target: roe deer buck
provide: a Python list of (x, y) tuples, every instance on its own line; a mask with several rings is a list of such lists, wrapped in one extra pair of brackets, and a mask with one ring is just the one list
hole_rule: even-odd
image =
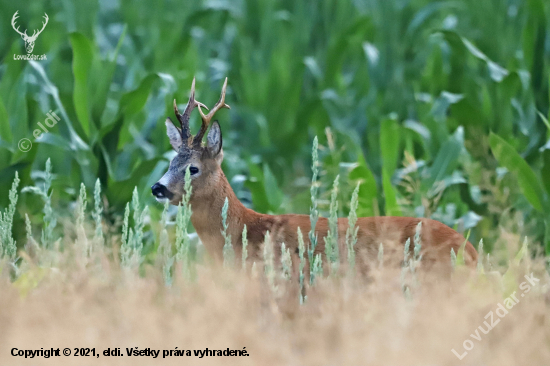
[[(192, 193), (190, 200), (192, 210), (191, 221), (199, 237), (209, 254), (217, 260), (221, 262), (224, 243), (221, 213), (226, 197), (229, 203), (227, 219), (228, 229), (237, 258), (241, 258), (243, 225), (247, 225), (248, 252), (250, 260), (261, 260), (264, 237), (268, 230), (271, 234), (272, 242), (275, 247), (280, 247), (284, 243), (291, 250), (293, 266), (299, 263), (298, 254), (298, 237), (297, 230), (300, 226), (307, 247), (310, 243), (307, 234), (311, 228), (309, 216), (296, 214), (274, 215), (261, 214), (245, 207), (237, 198), (221, 168), (223, 156), (221, 130), (217, 120), (212, 124), (204, 146), (202, 141), (214, 114), (222, 108), (230, 108), (225, 102), (225, 97), (227, 82), (227, 77), (222, 88), (220, 99), (211, 111), (206, 115), (201, 110), (207, 106), (195, 100), (195, 79), (192, 83), (190, 97), (184, 113), (180, 115), (174, 99), (174, 109), (181, 128), (176, 127), (170, 118), (166, 119), (167, 134), (173, 147), (177, 154), (170, 163), (168, 170), (160, 180), (152, 186), (152, 193), (160, 203), (168, 200), (172, 205), (178, 205), (184, 193), (184, 176), (188, 166), (190, 170)], [(406, 217), (364, 217), (357, 220), (358, 238), (355, 247), (357, 267), (365, 271), (369, 268), (369, 261), (376, 259), (380, 243), (384, 243), (384, 255), (398, 252), (397, 258), (402, 261), (404, 244), (408, 238), (414, 237), (417, 224), (422, 221), (421, 239), (422, 266), (438, 264), (449, 271), (451, 262), (450, 255), (451, 247), (456, 253), (466, 240), (463, 236), (449, 227), (435, 220)], [(329, 221), (325, 218), (319, 218), (315, 230), (319, 240), (314, 252), (323, 255), (323, 263), (326, 263), (323, 237), (327, 235)], [(202, 124), (198, 133), (192, 137), (189, 125), (190, 113), (197, 106), (202, 119)], [(346, 253), (345, 234), (349, 221), (342, 217), (338, 222), (339, 253)], [(465, 244), (464, 257), (468, 266), (474, 266), (477, 261), (477, 252), (470, 242)], [(307, 262), (305, 274), (309, 273)], [(282, 251), (275, 249), (276, 255)]]

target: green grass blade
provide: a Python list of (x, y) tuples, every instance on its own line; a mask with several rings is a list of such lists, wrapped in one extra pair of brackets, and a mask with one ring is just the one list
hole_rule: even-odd
[(522, 157), (516, 152), (515, 148), (499, 136), (491, 132), (489, 139), (492, 152), (500, 164), (511, 172), (517, 175), (518, 183), (521, 190), (524, 195), (529, 202), (537, 211), (542, 212), (547, 200), (547, 196), (542, 185), (540, 180), (532, 169)]

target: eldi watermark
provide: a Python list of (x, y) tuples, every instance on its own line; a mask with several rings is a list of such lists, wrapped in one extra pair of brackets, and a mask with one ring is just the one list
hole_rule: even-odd
[[(48, 128), (52, 128), (60, 121), (60, 117), (55, 114), (51, 109), (47, 114), (47, 118), (45, 119), (44, 123)], [(18, 145), (19, 150), (23, 152), (27, 152), (31, 150), (32, 146), (31, 140), (27, 138), (23, 138), (19, 140)], [(33, 134), (34, 140), (40, 137), (41, 134), (49, 132), (47, 128), (40, 122), (36, 123), (40, 128), (34, 129)]]
[[(475, 344), (472, 340), (475, 340), (479, 342), (483, 339), (483, 335), (487, 334), (500, 322), (501, 318), (504, 318), (514, 306), (518, 304), (520, 300), (516, 295), (516, 290), (510, 296), (504, 299), (502, 303), (498, 303), (495, 311), (490, 311), (485, 315), (483, 325), (481, 325), (469, 336), (473, 339), (465, 339), (462, 346), (465, 352), (459, 353), (455, 349), (451, 349), (451, 351), (460, 361), (474, 348)], [(522, 290), (520, 297), (524, 297), (531, 289), (532, 286), (536, 286), (540, 280), (534, 277), (532, 272), (530, 275), (523, 276), (526, 280), (519, 285), (519, 289)]]

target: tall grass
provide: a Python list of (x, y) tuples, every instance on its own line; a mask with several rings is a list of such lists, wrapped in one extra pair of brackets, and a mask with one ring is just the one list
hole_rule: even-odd
[(233, 267), (235, 263), (235, 254), (233, 246), (231, 240), (231, 236), (228, 232), (228, 221), (227, 223), (229, 205), (227, 196), (223, 205), (221, 214), (222, 222), (222, 226), (223, 228), (221, 233), (224, 239), (223, 254), (224, 266), (229, 267)]
[(248, 257), (248, 242), (247, 231), (247, 227), (246, 223), (243, 227), (242, 236), (242, 255), (241, 259), (242, 263), (242, 270), (246, 270), (247, 265), (246, 265)]
[[(308, 251), (308, 257), (310, 265), (310, 284), (313, 284), (317, 273), (315, 265), (315, 260), (317, 260), (314, 253), (317, 245), (317, 236), (315, 229), (319, 214), (317, 207), (318, 184), (317, 179), (319, 172), (318, 143), (317, 137), (315, 137), (313, 141), (312, 154), (312, 178), (310, 190), (311, 199), (310, 218), (309, 244)], [(322, 259), (319, 255), (319, 261)]]
[(271, 235), (268, 230), (265, 235), (263, 246), (263, 251), (264, 273), (268, 284), (271, 289), (274, 290), (276, 289), (275, 279), (276, 277), (276, 272), (274, 260), (274, 249), (272, 240)]
[(338, 241), (338, 191), (339, 177), (338, 175), (334, 181), (331, 195), (329, 223), (329, 230), (326, 237), (324, 238), (325, 242), (325, 251), (328, 264), (330, 268), (330, 272), (335, 275), (338, 273), (338, 266), (340, 261)]
[(122, 264), (126, 267), (134, 270), (138, 269), (143, 261), (143, 232), (145, 223), (145, 219), (148, 213), (148, 205), (141, 209), (136, 186), (134, 189), (131, 204), (132, 210), (133, 226), (129, 227), (130, 209), (130, 203), (127, 204), (125, 212), (123, 227), (123, 237), (121, 249), (121, 258)]
[(292, 260), (289, 247), (288, 249), (284, 243), (282, 243), (281, 248), (281, 276), (283, 280), (291, 280), (292, 270)]
[(81, 186), (77, 203), (76, 225), (77, 235), (76, 241), (76, 245), (80, 246), (80, 255), (83, 260), (87, 259), (90, 253), (90, 246), (86, 234), (84, 224), (86, 220), (86, 215), (87, 199), (86, 188), (84, 184), (81, 184)]
[(15, 259), (16, 251), (16, 243), (13, 237), (12, 231), (13, 225), (13, 220), (18, 198), (17, 189), (20, 182), (17, 171), (9, 193), (9, 207), (3, 212), (0, 211), (0, 257), (6, 256), (13, 260)]
[(190, 279), (193, 275), (193, 261), (191, 255), (191, 245), (188, 233), (188, 229), (192, 213), (192, 208), (190, 202), (192, 191), (190, 170), (187, 166), (184, 177), (184, 186), (185, 194), (183, 195), (181, 203), (179, 204), (176, 219), (176, 259), (181, 265), (184, 278)]
[(298, 245), (299, 267), (299, 276), (300, 296), (299, 294), (300, 299), (300, 303), (303, 304), (304, 300), (305, 284), (305, 275), (304, 271), (306, 263), (305, 255), (306, 249), (302, 232), (299, 226), (297, 229), (297, 234), (299, 246)]
[(54, 243), (54, 229), (57, 223), (57, 220), (53, 211), (51, 199), (53, 191), (51, 191), (52, 177), (51, 173), (52, 169), (51, 161), (49, 158), (46, 162), (44, 176), (44, 182), (42, 187), (30, 186), (22, 188), (22, 192), (29, 192), (38, 195), (42, 200), (44, 204), (43, 209), (44, 216), (43, 217), (43, 223), (44, 223), (41, 236), (41, 246), (46, 249), (51, 249)]
[(104, 243), (104, 239), (102, 223), (102, 218), (103, 208), (101, 196), (101, 184), (99, 179), (97, 179), (95, 184), (94, 191), (94, 210), (92, 214), (95, 224), (94, 239), (94, 243), (95, 247), (103, 247)]
[[(23, 52), (22, 41), (16, 32), (7, 32), (0, 46), (0, 136), (0, 192), (9, 192), (16, 169), (26, 186), (39, 175), (49, 156), (60, 179), (55, 181), (54, 196), (68, 206), (82, 181), (90, 193), (99, 177), (103, 198), (111, 202), (106, 216), (123, 216), (126, 203), (132, 200), (134, 186), (139, 186), (140, 203), (154, 203), (146, 188), (166, 169), (169, 145), (161, 121), (172, 113), (172, 104), (197, 76), (197, 92), (203, 100), (215, 100), (220, 79), (229, 75), (228, 97), (236, 107), (223, 116), (225, 169), (230, 181), (248, 178), (234, 186), (238, 197), (245, 197), (259, 212), (308, 212), (311, 205), (304, 197), (310, 187), (303, 184), (311, 156), (305, 147), (319, 134), (320, 160), (325, 169), (317, 179), (323, 193), (339, 173), (341, 182), (364, 180), (359, 193), (358, 216), (397, 214), (437, 218), (452, 227), (459, 224), (472, 231), (472, 242), (484, 238), (487, 252), (491, 252), (500, 234), (495, 225), (488, 228), (482, 221), (504, 224), (518, 210), (528, 224), (522, 232), (547, 247), (548, 225), (548, 171), (547, 125), (549, 109), (549, 5), (543, 1), (487, 2), (482, 5), (468, 0), (458, 7), (450, 3), (436, 4), (427, 0), (403, 3), (399, 1), (332, 1), (321, 7), (263, 0), (254, 7), (247, 1), (232, 5), (231, 10), (206, 4), (158, 4), (154, 15), (137, 9), (150, 8), (145, 0), (115, 3), (108, 11), (88, 1), (60, 8), (46, 2), (28, 10), (27, 21), (55, 12), (58, 22), (40, 35), (36, 51), (48, 54), (48, 62), (28, 62), (28, 67), (9, 56)], [(62, 117), (60, 122), (34, 142), (31, 152), (23, 154), (17, 147), (18, 140), (32, 136), (36, 121), (43, 121), (50, 110)], [(5, 0), (0, 1), (1, 14), (14, 14), (18, 7)], [(318, 198), (320, 215), (329, 217), (326, 192)], [(21, 203), (35, 212), (36, 204), (24, 194)], [(13, 240), (21, 245), (26, 238), (22, 230), (15, 231)], [(24, 227), (24, 216), (15, 215), (14, 227)], [(151, 206), (153, 217), (160, 218), (162, 207)], [(0, 198), (1, 208), (10, 206), (7, 194)], [(344, 216), (350, 212), (348, 201), (339, 208)], [(342, 196), (347, 196), (352, 186), (342, 183)], [(178, 48), (185, 57), (173, 57), (172, 50)], [(164, 14), (187, 14), (182, 20)], [(332, 136), (321, 137), (328, 127)], [(493, 14), (489, 20), (479, 14)]]
[(172, 246), (169, 241), (169, 237), (167, 229), (168, 213), (169, 204), (167, 200), (164, 205), (160, 223), (161, 229), (159, 240), (159, 243), (157, 251), (157, 261), (159, 261), (162, 268), (162, 274), (165, 284), (169, 287), (173, 282), (172, 271), (173, 265), (175, 261), (175, 257), (173, 254)]
[(348, 218), (348, 223), (349, 227), (346, 231), (346, 244), (347, 250), (348, 266), (351, 273), (353, 273), (355, 265), (355, 244), (357, 243), (357, 239), (358, 227), (356, 227), (357, 218), (358, 196), (359, 191), (360, 183), (358, 183), (353, 192), (350, 205), (350, 210)]
[[(135, 233), (140, 232), (143, 238), (149, 236), (156, 225), (148, 225), (150, 213), (136, 198), (128, 203), (121, 227), (101, 222), (105, 250), (85, 250), (86, 262), (71, 260), (96, 237), (98, 224), (96, 204), (88, 218), (86, 190), (84, 184), (76, 199), (74, 220), (59, 220), (65, 226), (76, 226), (76, 232), (65, 230), (67, 237), (57, 240), (58, 246), (41, 246), (36, 252), (30, 220), (27, 214), (27, 252), (21, 252), (17, 268), (11, 277), (1, 277), (0, 285), (9, 300), (4, 307), (16, 318), (24, 316), (17, 310), (21, 307), (38, 316), (52, 317), (59, 300), (87, 316), (81, 319), (88, 329), (101, 328), (106, 335), (116, 331), (111, 316), (133, 325), (139, 324), (130, 320), (129, 311), (139, 312), (132, 319), (149, 322), (150, 317), (171, 317), (171, 321), (195, 330), (192, 334), (183, 331), (183, 338), (190, 337), (188, 347), (217, 348), (216, 339), (227, 345), (235, 334), (254, 352), (251, 359), (267, 358), (262, 364), (273, 363), (265, 348), (256, 343), (258, 322), (266, 329), (279, 335), (272, 342), (277, 345), (277, 353), (290, 352), (289, 360), (301, 360), (305, 364), (318, 364), (317, 354), (319, 350), (309, 343), (313, 338), (338, 336), (355, 344), (346, 355), (335, 348), (324, 352), (338, 364), (357, 363), (348, 359), (369, 344), (379, 342), (388, 331), (401, 343), (390, 351), (381, 352), (375, 357), (386, 362), (416, 359), (428, 362), (425, 355), (428, 349), (437, 350), (439, 358), (455, 363), (451, 349), (459, 346), (480, 323), (488, 310), (519, 289), (527, 274), (534, 273), (540, 282), (528, 292), (520, 307), (508, 311), (523, 316), (501, 319), (528, 334), (534, 332), (541, 338), (533, 337), (530, 342), (536, 344), (546, 337), (547, 331), (536, 316), (550, 312), (544, 299), (550, 287), (550, 276), (546, 270), (543, 256), (530, 257), (526, 239), (509, 266), (499, 266), (497, 271), (483, 265), (491, 259), (480, 260), (477, 271), (467, 278), (457, 270), (450, 282), (420, 277), (418, 271), (422, 256), (422, 222), (418, 223), (414, 236), (404, 244), (400, 286), (396, 280), (400, 270), (384, 264), (385, 256), (383, 242), (378, 246), (378, 265), (370, 269), (375, 272), (368, 283), (354, 280), (354, 265), (339, 269), (347, 271), (333, 281), (325, 281), (321, 253), (316, 253), (309, 267), (316, 280), (307, 287), (306, 280), (307, 251), (302, 232), (298, 227), (298, 256), (294, 258), (285, 243), (280, 243), (267, 231), (263, 247), (263, 276), (258, 276), (255, 262), (250, 273), (227, 265), (224, 271), (206, 264), (195, 255), (191, 255), (189, 234), (185, 229), (189, 223), (190, 173), (186, 171), (186, 193), (176, 213), (176, 225), (169, 225), (169, 205), (165, 203), (158, 228), (156, 257), (138, 244)], [(430, 349), (411, 341), (410, 332), (417, 332), (420, 326), (427, 334), (437, 329)], [(357, 219), (352, 212), (346, 234), (346, 245), (352, 253), (357, 239)], [(482, 354), (505, 353), (510, 346), (500, 348), (494, 341), (476, 344)], [(229, 308), (238, 319), (231, 333), (222, 321), (211, 319), (220, 315), (221, 308), (225, 317)], [(283, 341), (287, 336), (310, 347), (297, 354)], [(3, 328), (15, 334), (20, 332), (33, 339), (34, 329), (3, 324)], [(534, 362), (550, 359), (542, 345), (530, 354)], [(332, 221), (336, 216), (337, 184), (331, 191)], [(220, 214), (226, 237), (229, 207), (226, 203)], [(150, 323), (145, 331), (133, 332), (148, 339), (158, 326)], [(176, 261), (185, 270), (184, 281), (175, 281)], [(243, 267), (247, 260), (247, 227), (243, 231)], [(107, 344), (102, 337), (91, 337), (90, 346), (102, 347)], [(507, 345), (516, 338), (492, 333)], [(71, 338), (81, 334), (78, 327), (68, 327)], [(349, 202), (353, 209), (357, 200), (358, 184)], [(193, 316), (176, 316), (175, 308), (183, 309)], [(121, 261), (112, 255), (120, 244)], [(172, 328), (164, 326), (160, 338), (165, 343), (164, 333)], [(478, 353), (471, 353), (472, 362), (480, 359)], [(118, 338), (109, 345), (122, 347)], [(125, 276), (130, 268), (139, 275)], [(93, 194), (96, 203), (100, 194), (97, 188)], [(327, 253), (327, 265), (331, 264), (331, 252)], [(207, 335), (193, 340), (197, 332)], [(294, 284), (299, 284), (299, 293), (294, 292)], [(59, 324), (66, 318), (54, 317)], [(40, 301), (33, 312), (34, 301)], [(382, 341), (379, 347), (389, 346)], [(52, 204), (44, 199), (44, 206)], [(214, 330), (219, 338), (212, 338)]]

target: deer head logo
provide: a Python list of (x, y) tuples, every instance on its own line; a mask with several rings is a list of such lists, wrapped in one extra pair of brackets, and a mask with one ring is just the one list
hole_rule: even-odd
[(27, 30), (23, 32), (19, 31), (19, 25), (16, 29), (16, 20), (18, 17), (18, 10), (13, 16), (11, 23), (13, 28), (16, 32), (20, 34), (25, 43), (25, 46), (27, 53), (31, 53), (33, 50), (35, 42), (38, 36), (44, 29), (47, 24), (49, 19), (46, 13), (44, 17), (46, 21), (43, 24), (42, 29), (38, 31), (34, 29), (32, 36), (29, 36), (26, 34)]

